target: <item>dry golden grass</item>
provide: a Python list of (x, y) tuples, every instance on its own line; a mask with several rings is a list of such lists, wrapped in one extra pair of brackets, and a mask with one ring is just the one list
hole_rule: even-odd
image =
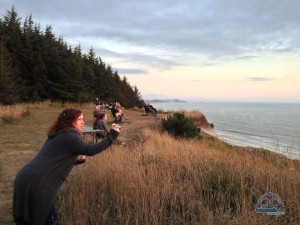
[(65, 107), (77, 107), (83, 110), (87, 124), (92, 124), (92, 111), (95, 107), (92, 103), (83, 107), (78, 107), (81, 105), (68, 103), (67, 104), (55, 103), (47, 102), (32, 104), (20, 104), (8, 107), (0, 106), (0, 111), (1, 115), (8, 115), (9, 119), (4, 122), (0, 122), (0, 204), (0, 224), (7, 225), (13, 224), (12, 219), (12, 196), (13, 182), (15, 175), (20, 168), (33, 157), (43, 144), (47, 135), (46, 133), (52, 122)]
[(51, 103), (49, 99), (48, 101), (39, 102), (35, 103), (21, 103), (13, 105), (0, 105), (0, 122), (3, 123), (3, 122), (6, 123), (15, 122), (29, 115), (29, 111), (30, 109), (43, 108), (47, 108), (52, 105), (61, 105), (61, 103), (56, 103), (58, 102)]
[[(86, 167), (78, 166), (74, 175), (65, 185), (59, 195), (62, 224), (86, 224), (208, 224), (300, 224), (300, 170), (299, 161), (290, 160), (275, 154), (272, 161), (264, 159), (264, 151), (258, 151), (256, 156), (249, 151), (236, 151), (232, 147), (212, 138), (205, 138), (201, 141), (189, 140), (176, 140), (168, 135), (152, 130), (144, 130), (139, 146), (130, 151), (118, 146), (114, 146), (109, 150), (98, 156), (89, 158)], [(261, 195), (270, 191), (277, 193), (284, 201), (287, 211), (286, 215), (280, 216), (269, 216), (254, 213), (256, 202)], [(279, 165), (282, 158), (285, 165)]]
[(49, 109), (49, 107), (54, 109), (57, 108), (66, 108), (70, 107), (79, 108), (91, 108), (91, 109), (95, 106), (91, 103), (79, 104), (78, 103), (66, 102), (52, 102), (49, 100), (46, 101), (34, 103), (23, 103), (12, 105), (0, 105), (0, 123), (6, 123), (15, 122), (29, 115), (30, 109), (38, 109), (36, 108), (43, 109)]
[(24, 104), (17, 104), (19, 105), (6, 106), (0, 105), (0, 122), (2, 123), (6, 122), (10, 122), (18, 120), (25, 116), (26, 116), (29, 114), (28, 105)]
[[(177, 140), (166, 134), (159, 132), (159, 117), (141, 117), (142, 112), (126, 110), (129, 120), (128, 125), (123, 126), (121, 134), (127, 131), (127, 136), (135, 138), (134, 144), (128, 144), (126, 149), (122, 146), (114, 145), (108, 150), (95, 157), (89, 157), (86, 163), (75, 168), (61, 189), (58, 196), (58, 209), (62, 224), (94, 225), (99, 224), (207, 224), (276, 224), (300, 224), (300, 167), (299, 160), (292, 160), (280, 155), (264, 150), (244, 148), (236, 148), (209, 136), (203, 136), (202, 140)], [(61, 110), (67, 107), (76, 107), (83, 110), (86, 124), (92, 124), (92, 111), (94, 107), (93, 103), (83, 105), (68, 103), (63, 104), (59, 103), (44, 102), (24, 106), (29, 112), (28, 116), (11, 123), (0, 124), (0, 157), (1, 161), (0, 168), (0, 224), (11, 225), (12, 189), (14, 177), (17, 171), (36, 154), (45, 140), (47, 129)], [(287, 214), (280, 216), (269, 216), (255, 213), (255, 203), (261, 195), (270, 191), (277, 193), (285, 203)], [(145, 129), (141, 135), (134, 135), (142, 126), (136, 123), (138, 118), (142, 120), (154, 130)], [(188, 117), (198, 121), (199, 112), (192, 113)], [(135, 126), (135, 129), (129, 130), (129, 126)]]

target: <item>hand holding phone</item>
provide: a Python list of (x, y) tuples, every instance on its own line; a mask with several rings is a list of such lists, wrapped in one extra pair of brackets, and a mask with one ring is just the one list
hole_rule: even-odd
[(84, 155), (78, 155), (78, 156), (75, 162), (73, 163), (76, 165), (84, 163), (85, 161), (86, 156)]
[(117, 130), (115, 131), (120, 132), (121, 126), (115, 123), (112, 124), (112, 129)]

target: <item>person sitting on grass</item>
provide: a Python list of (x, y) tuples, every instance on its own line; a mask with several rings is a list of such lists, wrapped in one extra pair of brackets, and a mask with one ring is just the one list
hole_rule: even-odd
[(122, 117), (122, 121), (124, 117), (125, 120), (127, 120), (127, 117), (126, 116), (121, 109), (117, 109), (119, 110), (116, 114), (117, 117)]
[(152, 115), (156, 115), (157, 111), (153, 106), (148, 103), (144, 105), (144, 109), (146, 113), (147, 116), (150, 112)]
[(115, 103), (112, 106), (111, 110), (112, 116), (113, 116), (116, 123), (120, 122), (121, 123), (123, 122), (123, 118), (127, 120), (127, 118), (125, 114), (123, 113), (121, 109), (117, 107)]
[(156, 115), (157, 113), (157, 109), (153, 107), (149, 102), (148, 104), (148, 108), (149, 106), (150, 110), (153, 110)]

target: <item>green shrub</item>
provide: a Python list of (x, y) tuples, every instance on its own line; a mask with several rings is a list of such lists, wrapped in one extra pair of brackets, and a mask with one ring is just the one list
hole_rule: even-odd
[(200, 128), (199, 128), (191, 121), (187, 118), (185, 116), (183, 112), (176, 112), (171, 116), (170, 114), (167, 118), (163, 118), (161, 122), (164, 130), (173, 135), (176, 137), (181, 137), (192, 138), (197, 137), (199, 136)]

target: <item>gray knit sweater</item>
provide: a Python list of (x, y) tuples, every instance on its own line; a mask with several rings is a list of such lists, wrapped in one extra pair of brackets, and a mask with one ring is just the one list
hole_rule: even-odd
[(26, 165), (20, 170), (16, 177), (14, 182), (13, 205), (13, 214), (15, 221), (19, 220), (27, 221), (32, 225), (40, 225), (44, 224), (54, 202), (56, 193), (72, 169), (76, 160), (78, 155), (83, 155), (92, 156), (97, 154), (108, 148), (117, 137), (119, 133), (114, 130), (110, 131), (106, 139), (95, 144), (89, 144), (85, 142), (80, 134), (74, 130), (67, 131), (64, 131), (48, 137), (42, 148), (36, 156)]
[(97, 129), (103, 130), (108, 133), (109, 133), (109, 129), (107, 124), (105, 120), (101, 119), (100, 119), (97, 124)]

